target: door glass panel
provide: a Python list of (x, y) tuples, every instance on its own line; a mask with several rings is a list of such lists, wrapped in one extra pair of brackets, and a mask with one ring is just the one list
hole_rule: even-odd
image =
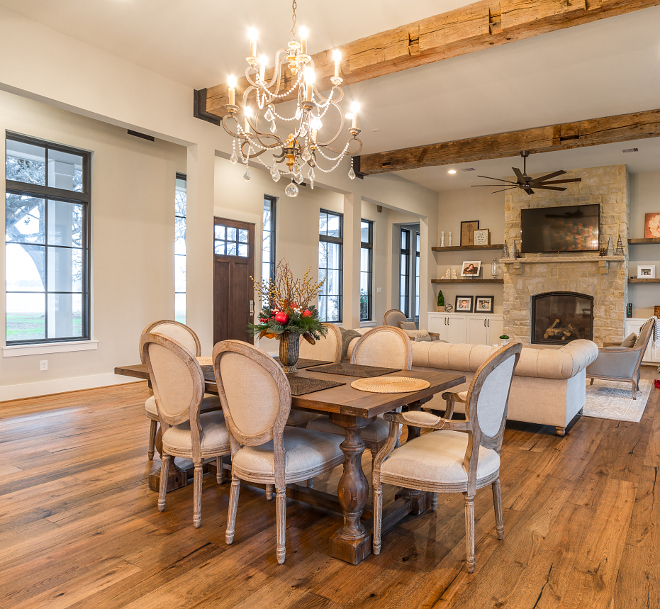
[(45, 339), (45, 294), (6, 294), (6, 313), (7, 341), (36, 340)]
[(238, 255), (241, 257), (248, 257), (248, 245), (243, 243), (242, 243), (238, 245)]
[(227, 241), (236, 241), (237, 231), (237, 229), (233, 227), (227, 227)]
[(248, 231), (244, 229), (240, 229), (239, 232), (239, 242), (246, 243), (248, 242)]
[(7, 193), (6, 198), (6, 240), (15, 242), (38, 243), (45, 244), (45, 200), (33, 197)]
[(223, 241), (217, 241), (215, 244), (215, 254), (221, 255), (225, 255), (225, 242)]
[(216, 225), (215, 228), (215, 239), (222, 240), (226, 239), (225, 238), (225, 233), (226, 227), (222, 225)]
[(237, 243), (227, 242), (226, 256), (227, 255), (236, 256), (237, 252)]

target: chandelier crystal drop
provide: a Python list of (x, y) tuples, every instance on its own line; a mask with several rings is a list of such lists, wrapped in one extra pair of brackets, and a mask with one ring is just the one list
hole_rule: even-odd
[[(359, 104), (353, 102), (350, 114), (344, 114), (340, 105), (344, 96), (341, 86), (340, 67), (341, 55), (336, 49), (333, 54), (334, 72), (331, 89), (325, 97), (317, 90), (314, 61), (307, 51), (307, 29), (301, 26), (296, 39), (296, 0), (293, 4), (293, 23), (287, 48), (278, 50), (275, 55), (275, 66), (267, 71), (268, 58), (264, 54), (257, 58), (257, 32), (250, 29), (250, 55), (247, 59), (248, 66), (245, 71), (246, 86), (242, 94), (242, 104), (236, 104), (237, 79), (231, 75), (228, 80), (228, 102), (222, 124), (226, 132), (234, 138), (234, 151), (230, 159), (233, 164), (239, 159), (247, 164), (247, 158), (253, 158), (268, 168), (275, 182), (283, 175), (292, 179), (285, 191), (286, 195), (296, 197), (299, 189), (294, 182), (302, 183), (303, 178), (302, 169), (306, 164), (310, 170), (310, 181), (314, 179), (314, 166), (326, 174), (334, 171), (344, 157), (360, 154), (362, 143), (358, 136), (361, 131), (357, 126)], [(296, 99), (296, 108), (292, 115), (283, 116), (278, 113), (274, 104), (290, 99)], [(331, 133), (323, 130), (324, 124), (336, 124), (327, 113), (337, 113), (339, 127)], [(344, 130), (346, 119), (353, 119), (348, 129), (348, 140), (342, 148), (338, 141)], [(334, 164), (326, 169), (319, 165), (320, 156)], [(265, 153), (272, 154), (272, 166), (261, 157)], [(278, 135), (278, 121), (282, 124), (282, 133), (289, 133), (285, 138)], [(355, 179), (355, 173), (351, 162), (348, 178)], [(249, 169), (244, 177), (249, 180)]]

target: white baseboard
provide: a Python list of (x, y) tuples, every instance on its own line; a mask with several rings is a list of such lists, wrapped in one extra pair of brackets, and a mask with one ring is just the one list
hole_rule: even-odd
[(106, 373), (94, 375), (57, 379), (20, 384), (3, 386), (0, 387), (0, 402), (5, 401), (73, 391), (140, 381), (141, 379), (120, 376), (113, 373)]

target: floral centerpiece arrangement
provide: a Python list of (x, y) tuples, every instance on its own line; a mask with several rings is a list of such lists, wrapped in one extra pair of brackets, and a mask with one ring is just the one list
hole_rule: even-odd
[(254, 336), (280, 339), (279, 357), (285, 372), (295, 372), (299, 354), (299, 344), (301, 336), (311, 344), (328, 332), (320, 321), (318, 311), (311, 302), (318, 295), (325, 280), (317, 282), (311, 277), (311, 266), (301, 279), (294, 279), (292, 271), (284, 259), (277, 263), (275, 280), (254, 282), (255, 291), (260, 295), (262, 303), (268, 303), (262, 309), (259, 316), (259, 323), (249, 324), (248, 332)]

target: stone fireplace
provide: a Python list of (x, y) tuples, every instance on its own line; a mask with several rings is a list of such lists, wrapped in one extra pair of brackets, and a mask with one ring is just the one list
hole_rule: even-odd
[(593, 339), (593, 297), (585, 294), (558, 291), (554, 292), (537, 294), (532, 297), (531, 343), (539, 344), (564, 344), (577, 339)]
[[(567, 185), (567, 190), (562, 192), (538, 190), (531, 196), (518, 189), (505, 192), (505, 239), (510, 248), (514, 238), (519, 251), (521, 235), (520, 209), (530, 208), (600, 204), (600, 241), (603, 246), (611, 236), (613, 249), (621, 235), (625, 255), (600, 257), (597, 252), (581, 252), (542, 254), (524, 254), (521, 259), (502, 259), (504, 288), (503, 316), (505, 334), (524, 343), (550, 343), (543, 337), (547, 330), (546, 321), (538, 323), (533, 318), (534, 306), (542, 302), (536, 297), (553, 293), (576, 294), (590, 302), (592, 339), (600, 346), (605, 342), (617, 341), (622, 337), (627, 299), (629, 198), (630, 194), (628, 173), (625, 165), (620, 165), (569, 171), (563, 178), (581, 177), (581, 182)], [(569, 304), (558, 305), (562, 315), (551, 320), (550, 325), (559, 318), (555, 328), (565, 323), (561, 317), (572, 318), (561, 333), (565, 336), (568, 324), (574, 327), (577, 322), (576, 307), (584, 309), (587, 305), (577, 303), (572, 315)], [(577, 327), (580, 335), (587, 331), (583, 319)], [(560, 339), (554, 344), (563, 344), (570, 339), (566, 335), (566, 341)]]

